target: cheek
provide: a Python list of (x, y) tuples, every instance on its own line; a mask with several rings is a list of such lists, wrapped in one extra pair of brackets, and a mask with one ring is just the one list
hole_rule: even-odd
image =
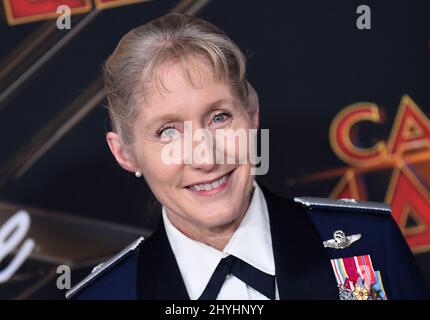
[(225, 131), (227, 133), (216, 137), (216, 149), (217, 155), (224, 155), (225, 159), (229, 159), (225, 162), (230, 163), (240, 164), (247, 163), (248, 159), (250, 143), (250, 137), (249, 133), (250, 125), (247, 121), (242, 121), (236, 125), (235, 128), (231, 128)]
[(141, 169), (146, 181), (152, 189), (161, 189), (175, 184), (175, 182), (179, 180), (180, 174), (181, 166), (172, 164), (164, 164), (161, 158), (161, 148), (158, 144), (157, 146), (143, 146), (139, 148), (137, 161)]

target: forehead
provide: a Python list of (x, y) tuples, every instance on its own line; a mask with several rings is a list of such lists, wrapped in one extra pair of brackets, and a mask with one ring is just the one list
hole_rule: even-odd
[(234, 100), (230, 86), (227, 81), (223, 81), (216, 76), (209, 65), (200, 59), (190, 59), (183, 63), (167, 63), (159, 67), (148, 85), (150, 88), (150, 94), (145, 96), (144, 102), (141, 105), (142, 117), (148, 119), (154, 119), (170, 113), (179, 113), (184, 116), (192, 112), (197, 112), (202, 108), (211, 105), (220, 100)]

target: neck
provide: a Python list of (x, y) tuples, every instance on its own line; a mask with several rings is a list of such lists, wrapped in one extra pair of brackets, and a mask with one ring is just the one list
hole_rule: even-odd
[(201, 229), (203, 228), (195, 229), (188, 229), (185, 234), (184, 230), (178, 229), (190, 238), (197, 241), (201, 242), (218, 250), (223, 251), (225, 247), (228, 243), (240, 224), (244, 215), (243, 213), (242, 215), (230, 223), (219, 227), (213, 228), (207, 229), (209, 228)]

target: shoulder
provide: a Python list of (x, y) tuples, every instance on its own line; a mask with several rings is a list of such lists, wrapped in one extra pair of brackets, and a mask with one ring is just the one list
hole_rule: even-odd
[(391, 209), (388, 204), (368, 201), (361, 201), (349, 198), (337, 199), (310, 197), (296, 197), (292, 199), (297, 205), (301, 206), (310, 218), (323, 239), (323, 243), (326, 248), (341, 249), (348, 247), (359, 240), (361, 244), (367, 246), (375, 248), (382, 244), (384, 235), (391, 229), (396, 227), (392, 222)]
[(378, 237), (382, 236), (384, 229), (392, 227), (391, 207), (388, 204), (368, 201), (360, 201), (348, 198), (342, 199), (337, 199), (310, 197), (295, 197), (293, 200), (295, 204), (301, 206), (313, 222), (324, 240), (334, 238), (336, 233), (343, 232), (347, 235), (349, 234), (366, 234), (367, 236), (361, 241), (368, 242), (371, 238), (373, 243), (377, 243)]
[(429, 297), (426, 286), (414, 257), (397, 224), (391, 215), (391, 207), (384, 203), (361, 201), (350, 199), (332, 199), (308, 197), (295, 197), (293, 201), (301, 206), (313, 222), (320, 236), (330, 258), (334, 261), (348, 257), (368, 257), (374, 271), (378, 271), (385, 286), (390, 299), (421, 299)]
[(391, 216), (391, 209), (389, 205), (384, 203), (365, 201), (360, 201), (348, 198), (342, 199), (335, 199), (311, 197), (294, 197), (294, 202), (302, 208), (312, 221), (320, 235), (323, 242), (324, 247), (338, 251), (337, 249), (345, 249), (351, 246), (353, 250), (360, 249), (359, 251), (379, 251), (384, 250), (384, 240), (387, 234), (393, 231), (396, 227)]
[(381, 224), (387, 224), (391, 219), (391, 209), (388, 204), (368, 201), (361, 201), (349, 198), (337, 199), (310, 197), (293, 197), (294, 204), (301, 206), (303, 210), (307, 213), (318, 229), (326, 230), (334, 233), (333, 227), (350, 229), (354, 229), (369, 230), (367, 229), (381, 230)]
[(133, 299), (136, 294), (136, 280), (138, 260), (138, 250), (140, 245), (144, 242), (144, 238), (140, 237), (114, 256), (106, 261), (94, 267), (91, 273), (72, 288), (66, 292), (66, 299)]
[[(275, 229), (279, 223), (284, 226), (278, 228), (284, 228), (286, 223), (294, 223), (305, 233), (316, 231), (322, 244), (327, 243), (326, 241), (335, 239), (335, 235), (343, 237), (353, 236), (354, 243), (342, 250), (333, 249), (326, 245), (329, 255), (333, 258), (343, 254), (349, 254), (353, 255), (362, 251), (375, 251), (379, 254), (384, 251), (385, 241), (385, 236), (389, 233), (398, 233), (398, 229), (392, 218), (391, 213), (390, 206), (386, 204), (376, 202), (360, 201), (352, 199), (335, 199), (311, 197), (286, 197), (276, 193), (265, 186), (262, 186), (271, 219), (276, 222), (274, 226)], [(357, 237), (361, 237), (358, 242)]]
[[(344, 236), (346, 237), (353, 236), (350, 245), (340, 250), (324, 245), (326, 247), (330, 257), (335, 258), (342, 255), (357, 255), (363, 252), (376, 252), (379, 256), (384, 252), (386, 244), (387, 235), (391, 233), (398, 234), (399, 230), (392, 218), (391, 213), (390, 206), (386, 204), (376, 202), (360, 201), (352, 199), (337, 199), (310, 197), (286, 197), (276, 193), (264, 186), (262, 188), (265, 196), (269, 211), (269, 216), (279, 224), (294, 223), (298, 220), (297, 228), (302, 228), (301, 232), (306, 233), (316, 231), (322, 244), (330, 244), (325, 241), (335, 240), (335, 233), (338, 240)], [(344, 246), (340, 244), (339, 249)], [(304, 225), (309, 226), (304, 229)]]
[(294, 216), (294, 219), (303, 221), (303, 219), (310, 221), (318, 232), (322, 240), (331, 239), (335, 231), (342, 230), (347, 234), (361, 232), (373, 234), (365, 239), (371, 240), (380, 235), (382, 225), (389, 225), (392, 219), (390, 206), (384, 203), (365, 201), (360, 201), (353, 199), (336, 199), (312, 197), (287, 197), (275, 192), (263, 184), (259, 184), (264, 194), (270, 216), (280, 222), (290, 221), (292, 220), (283, 218), (287, 212), (289, 216)]
[(362, 219), (366, 217), (370, 219), (385, 218), (391, 218), (391, 210), (390, 205), (384, 203), (368, 201), (361, 201), (349, 198), (337, 199), (305, 196), (287, 197), (275, 192), (263, 184), (259, 184), (264, 194), (269, 206), (278, 210), (291, 210), (296, 209), (296, 211), (306, 214), (312, 218), (322, 215), (327, 221), (332, 217), (337, 219), (339, 214), (345, 218), (355, 218)]
[(310, 211), (314, 212), (319, 210), (324, 211), (337, 211), (359, 213), (373, 214), (385, 216), (389, 216), (391, 213), (391, 209), (389, 205), (384, 203), (367, 201), (360, 201), (353, 199), (349, 198), (337, 199), (323, 198), (313, 197), (295, 197), (293, 201), (307, 208)]

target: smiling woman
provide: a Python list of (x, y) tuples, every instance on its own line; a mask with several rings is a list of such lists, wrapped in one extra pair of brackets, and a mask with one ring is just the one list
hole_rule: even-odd
[[(254, 178), (250, 175), (250, 163), (239, 164), (237, 160), (230, 164), (218, 164), (213, 161), (186, 160), (194, 153), (182, 152), (184, 162), (190, 165), (172, 165), (163, 163), (161, 154), (166, 142), (180, 138), (184, 131), (184, 121), (191, 121), (194, 130), (206, 128), (211, 130), (226, 129), (255, 129), (258, 125), (258, 103), (251, 104), (245, 76), (245, 59), (240, 50), (218, 30), (204, 21), (177, 15), (172, 15), (139, 28), (125, 36), (116, 50), (106, 63), (107, 92), (114, 131), (106, 135), (111, 150), (120, 165), (128, 171), (141, 173), (156, 197), (163, 204), (168, 219), (182, 232), (193, 239), (222, 250), (232, 235), (249, 205)], [(134, 69), (128, 70), (124, 64), (141, 65), (139, 74)], [(124, 96), (132, 97), (128, 105), (123, 103)], [(128, 48), (133, 43), (134, 52)]]
[[(144, 179), (162, 206), (162, 222), (151, 237), (139, 240), (117, 256), (95, 269), (94, 273), (71, 290), (67, 296), (84, 299), (328, 299), (368, 297), (372, 299), (420, 298), (425, 296), (425, 289), (412, 255), (389, 214), (389, 208), (382, 204), (300, 198), (286, 199), (276, 195), (255, 181), (249, 148), (243, 155), (242, 141), (236, 133), (245, 133), (247, 145), (251, 139), (250, 132), (259, 128), (259, 102), (257, 94), (246, 79), (246, 62), (243, 53), (223, 31), (202, 19), (179, 14), (169, 14), (134, 29), (124, 36), (105, 64), (105, 84), (112, 129), (106, 136), (107, 142), (118, 163), (126, 170)], [(180, 162), (171, 163), (162, 160), (166, 146), (180, 145)], [(187, 136), (200, 130), (204, 144), (186, 143)], [(335, 228), (343, 227), (343, 239), (328, 240)], [(390, 240), (388, 245), (373, 242), (383, 233)], [(215, 161), (209, 154), (221, 155), (230, 160), (226, 163)], [(204, 137), (216, 136), (214, 143)], [(226, 130), (234, 134), (218, 135)], [(337, 248), (345, 249), (346, 258)], [(325, 248), (326, 242), (334, 246)]]

